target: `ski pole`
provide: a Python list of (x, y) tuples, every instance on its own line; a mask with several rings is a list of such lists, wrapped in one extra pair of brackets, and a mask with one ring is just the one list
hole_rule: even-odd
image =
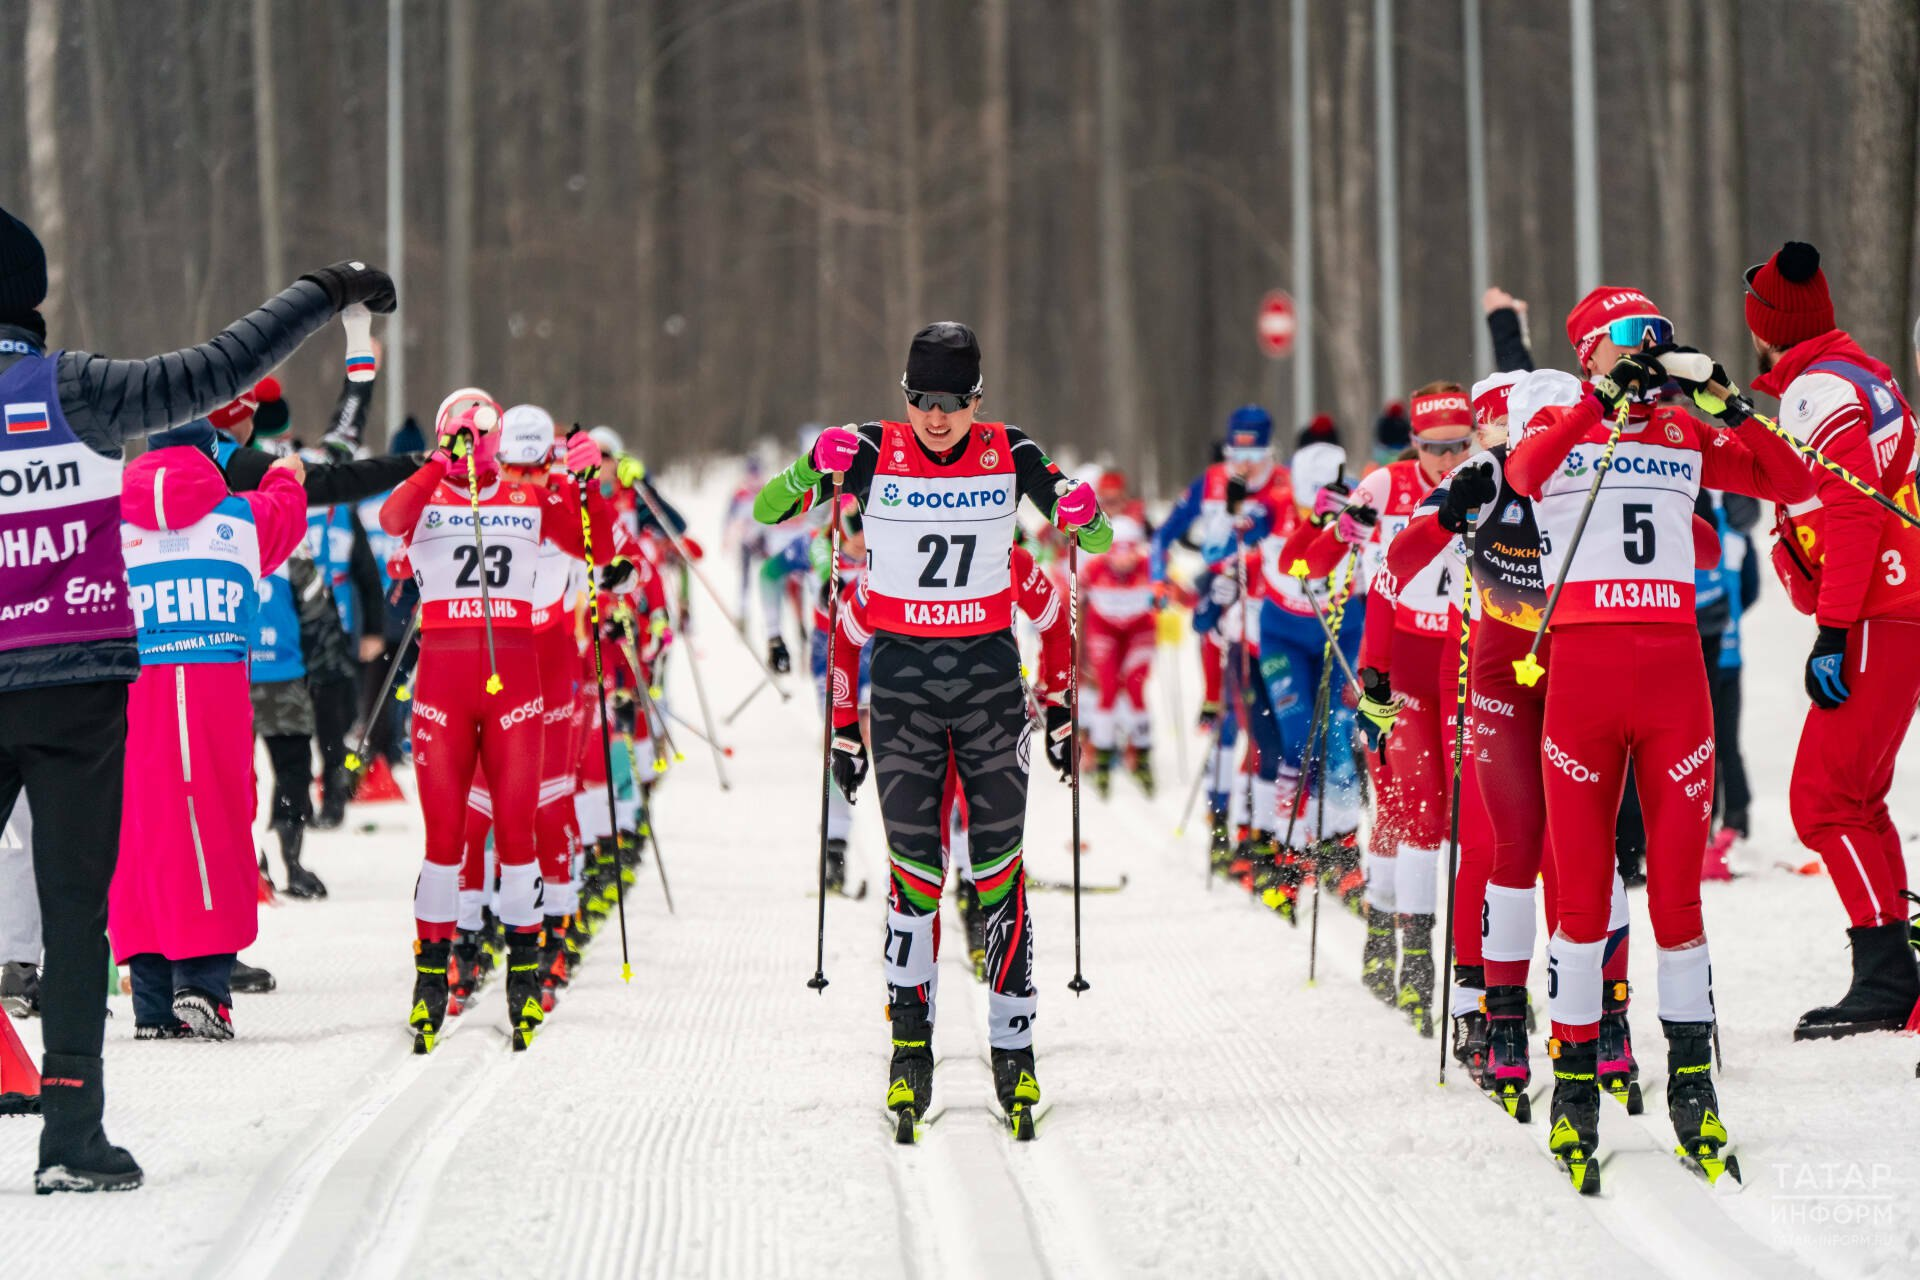
[[(599, 577), (594, 555), (587, 485), (597, 476), (592, 470), (576, 474), (583, 545), (583, 557), (587, 570), (587, 599), (590, 624), (589, 640), (593, 653), (604, 767), (606, 775), (610, 830), (615, 833), (616, 848), (619, 830), (612, 763), (611, 726), (608, 714), (601, 628)], [(624, 874), (616, 867), (614, 876), (621, 945), (623, 982), (630, 982), (632, 975), (624, 901)], [(570, 437), (580, 431), (576, 423)]]
[(486, 694), (497, 695), (504, 685), (499, 675), (491, 613), (489, 582), (490, 567), (487, 562), (486, 549), (480, 527), (480, 515), (475, 459), (477, 444), (469, 434), (463, 447), (460, 439), (455, 440), (454, 457), (465, 457), (468, 462), (466, 479), (472, 517), (476, 553), (475, 574), (479, 584), (490, 673), (485, 683)]
[[(1323, 674), (1311, 718), (1300, 770), (1296, 776), (1293, 800), (1289, 803), (1289, 819), (1280, 848), (1283, 856), (1289, 855), (1293, 848), (1292, 843), (1301, 812), (1311, 798), (1311, 771), (1315, 766), (1314, 750), (1317, 739), (1322, 736), (1323, 721), (1329, 716), (1330, 679), (1326, 678), (1326, 672), (1330, 670), (1330, 664), (1323, 664)], [(1295, 863), (1297, 868), (1303, 860), (1296, 857)], [(1297, 914), (1289, 921), (1297, 925)]]
[(374, 701), (356, 747), (348, 752), (344, 762), (347, 769), (356, 773), (366, 764), (365, 757), (374, 727), (385, 710), (387, 700), (418, 628), (421, 613), (417, 604), (402, 634), (377, 697)]
[(1068, 533), (1069, 559), (1069, 609), (1071, 660), (1068, 667), (1068, 695), (1070, 719), (1071, 813), (1075, 973), (1068, 987), (1078, 996), (1090, 987), (1082, 971), (1081, 886), (1080, 742), (1078, 737), (1079, 667), (1081, 661), (1077, 531)]
[(1628, 419), (1629, 402), (1622, 398), (1603, 452), (1597, 463), (1593, 480), (1543, 613), (1539, 627), (1526, 655), (1512, 663), (1517, 681), (1525, 687), (1534, 687), (1546, 670), (1537, 658), (1538, 650), (1548, 632), (1548, 628), (1601, 486), (1610, 469), (1613, 456)]
[(1216, 721), (1212, 744), (1207, 755), (1202, 760), (1201, 767), (1197, 770), (1179, 821), (1174, 830), (1175, 837), (1182, 836), (1204, 785), (1210, 774), (1218, 774), (1216, 756), (1222, 745), (1224, 714)]
[(662, 705), (658, 708), (668, 718), (716, 754), (724, 755), (730, 758), (732, 754), (732, 748), (708, 738), (698, 725), (694, 724), (669, 706)]
[[(653, 841), (656, 869), (662, 886), (664, 899), (671, 915), (677, 914), (672, 897), (665, 868), (662, 848), (656, 831), (653, 827), (650, 801), (640, 786), (636, 752), (630, 736), (624, 740), (629, 762), (629, 766), (641, 812), (645, 814), (645, 835)], [(609, 786), (611, 795), (611, 780)]]
[(1257, 699), (1252, 682), (1253, 613), (1248, 595), (1249, 585), (1246, 564), (1245, 544), (1236, 531), (1236, 581), (1241, 623), (1239, 666), (1241, 679), (1240, 700), (1245, 709), (1246, 739), (1242, 755), (1242, 767), (1245, 778), (1249, 839), (1260, 829), (1254, 813), (1254, 795), (1258, 764), (1258, 750), (1253, 727)]
[[(1337, 643), (1336, 634), (1342, 615), (1338, 611), (1331, 622), (1311, 590), (1305, 590), (1307, 599), (1340, 667), (1356, 698), (1363, 694), (1362, 687), (1344, 652)], [(1349, 549), (1341, 593), (1340, 610), (1344, 609), (1345, 598), (1350, 594), (1357, 554)], [(1304, 560), (1291, 567), (1289, 571), (1293, 576), (1301, 578), (1304, 589), (1306, 568)]]
[(1452, 766), (1445, 932), (1440, 1006), (1447, 1031), (1440, 1036), (1438, 1087), (1445, 1087), (1447, 1062), (1453, 1017), (1450, 1006), (1454, 946), (1455, 890), (1459, 864), (1462, 780), (1468, 710), (1470, 667), (1471, 608), (1473, 596), (1473, 522), (1470, 517), (1465, 531), (1466, 561), (1464, 566), (1461, 606), (1461, 629), (1455, 703), (1455, 718)]
[[(828, 849), (828, 823), (831, 789), (835, 785), (832, 770), (834, 726), (836, 703), (834, 685), (840, 594), (834, 575), (837, 570), (840, 527), (839, 498), (842, 473), (832, 473), (829, 492), (828, 534), (829, 540), (828, 571), (829, 575), (828, 632), (826, 647), (826, 686), (823, 713), (823, 771), (821, 793), (818, 859), (816, 972), (806, 985), (822, 995), (829, 981), (824, 974), (824, 935), (826, 908)], [(746, 642), (745, 632), (740, 631), (742, 642)]]
[(1756, 413), (1749, 415), (1768, 431), (1786, 441), (1805, 459), (1821, 467), (1864, 496), (1909, 525), (1920, 530), (1920, 517), (1908, 511), (1841, 464), (1832, 460), (1811, 443), (1801, 443), (1775, 421), (1761, 414)]
[[(635, 479), (633, 488), (680, 557), (683, 564), (701, 585), (767, 679), (771, 682), (773, 674), (751, 642), (742, 621), (729, 611), (723, 599), (699, 567), (681, 535), (675, 531), (652, 497), (645, 484), (645, 466), (641, 464), (640, 473)], [(791, 694), (775, 682), (774, 687), (783, 702), (790, 700)]]
[(1309, 942), (1309, 972), (1307, 985), (1311, 987), (1317, 983), (1317, 940), (1322, 882), (1323, 878), (1319, 862), (1325, 851), (1325, 809), (1327, 801), (1327, 767), (1331, 719), (1331, 677), (1332, 663), (1323, 658), (1323, 667), (1320, 696), (1328, 711), (1321, 721), (1314, 777), (1321, 790), (1315, 811), (1315, 858), (1312, 893), (1313, 897)]
[(731, 784), (726, 772), (723, 758), (731, 755), (731, 750), (721, 744), (713, 719), (696, 652), (692, 648), (690, 633), (689, 571), (684, 561), (680, 577), (679, 623), (681, 637), (686, 649), (687, 659), (705, 732), (701, 734), (677, 714), (673, 717), (708, 745), (713, 755), (718, 781), (722, 792), (730, 792)]

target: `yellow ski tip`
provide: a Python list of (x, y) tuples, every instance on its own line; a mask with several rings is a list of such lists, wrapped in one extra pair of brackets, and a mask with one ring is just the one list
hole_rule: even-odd
[(1523, 687), (1534, 687), (1546, 670), (1533, 654), (1529, 653), (1519, 660), (1515, 660), (1512, 664), (1516, 679)]
[(360, 758), (357, 753), (349, 752), (346, 756), (344, 762), (347, 770), (357, 772), (361, 768), (364, 762)]
[(411, 692), (408, 686), (402, 685), (396, 691), (394, 695), (397, 701), (404, 702), (410, 701), (411, 697)]
[(659, 773), (663, 773), (667, 771), (668, 766), (666, 761), (662, 759), (654, 760), (654, 772)]
[(622, 964), (622, 979), (624, 983), (630, 983), (632, 979), (632, 968), (630, 964)]
[(676, 750), (673, 758), (675, 763), (684, 763), (685, 759), (684, 754)]
[(489, 674), (485, 687), (487, 694), (496, 695), (501, 692), (504, 685), (498, 673)]
[(1309, 570), (1308, 562), (1304, 559), (1296, 559), (1288, 569), (1289, 575), (1303, 580), (1307, 577)]

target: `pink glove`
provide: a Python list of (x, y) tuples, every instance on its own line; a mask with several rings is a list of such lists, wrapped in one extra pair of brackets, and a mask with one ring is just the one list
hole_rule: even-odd
[(567, 470), (576, 473), (584, 473), (599, 468), (604, 458), (598, 445), (584, 432), (579, 432), (568, 437), (565, 456)]
[(1340, 515), (1345, 509), (1351, 497), (1350, 491), (1329, 486), (1319, 490), (1316, 496), (1313, 509), (1314, 518), (1316, 523), (1324, 524), (1328, 518)]
[(1368, 543), (1374, 538), (1378, 517), (1371, 507), (1362, 503), (1347, 507), (1340, 515), (1336, 525), (1336, 532), (1341, 541), (1350, 544)]
[(850, 469), (858, 454), (860, 439), (856, 432), (846, 427), (827, 427), (816, 441), (811, 452), (810, 461), (815, 470), (823, 474), (841, 473)]
[(1099, 509), (1094, 489), (1090, 484), (1083, 481), (1074, 483), (1065, 494), (1057, 498), (1054, 515), (1056, 520), (1063, 529), (1075, 528), (1088, 524), (1098, 515)]

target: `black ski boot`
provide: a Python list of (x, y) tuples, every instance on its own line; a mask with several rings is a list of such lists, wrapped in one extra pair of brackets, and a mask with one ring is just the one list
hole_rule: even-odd
[(1155, 796), (1155, 779), (1151, 762), (1151, 749), (1147, 747), (1135, 747), (1134, 752), (1134, 760), (1132, 774), (1137, 784), (1148, 798)]
[(1597, 1072), (1601, 1089), (1625, 1106), (1630, 1116), (1643, 1114), (1644, 1104), (1637, 1062), (1633, 1054), (1627, 1012), (1630, 988), (1626, 980), (1605, 983), (1603, 1009), (1597, 1049)]
[(843, 892), (845, 886), (848, 843), (845, 839), (830, 839), (825, 842), (826, 856), (826, 887), (828, 892), (835, 893)]
[(1487, 1015), (1483, 1007), (1485, 980), (1483, 966), (1455, 965), (1454, 970), (1454, 984), (1457, 990), (1481, 993), (1476, 1007), (1452, 1019), (1452, 1053), (1477, 1086), (1483, 1089), (1488, 1088), (1491, 1079), (1488, 1058), (1489, 1034)]
[(552, 1013), (557, 997), (558, 990), (567, 984), (568, 974), (565, 941), (568, 926), (566, 916), (545, 916), (539, 949), (539, 971), (541, 983), (540, 1002), (543, 1012)]
[(929, 1007), (925, 1004), (901, 1002), (889, 1006), (892, 1045), (886, 1106), (895, 1114), (895, 1141), (910, 1146), (916, 1139), (914, 1124), (929, 1115), (933, 1082), (932, 1026)]
[(101, 1058), (75, 1055), (47, 1054), (42, 1059), (40, 1106), (43, 1120), (35, 1182), (36, 1195), (65, 1191), (130, 1190), (142, 1185), (143, 1171), (127, 1150), (110, 1144), (103, 1131), (104, 1093)]
[(447, 1016), (459, 1017), (471, 1002), (484, 982), (486, 974), (483, 964), (484, 951), (477, 931), (459, 931), (451, 947), (448, 971), (448, 997)]
[(1036, 1110), (1041, 1094), (1035, 1074), (1035, 1060), (1031, 1047), (1023, 1049), (992, 1049), (991, 1056), (996, 1095), (1015, 1140), (1030, 1141), (1035, 1136)]
[(427, 1054), (433, 1050), (441, 1027), (447, 1015), (449, 996), (448, 975), (449, 941), (415, 941), (416, 979), (409, 1025), (414, 1035), (414, 1054)]
[(1898, 923), (1847, 929), (1852, 946), (1852, 980), (1849, 990), (1836, 1005), (1813, 1009), (1801, 1017), (1794, 1031), (1794, 1040), (1836, 1038), (1874, 1031), (1897, 1031), (1906, 1026), (1920, 999), (1920, 975), (1908, 937), (1908, 924)]
[(975, 980), (984, 982), (986, 974), (986, 953), (985, 912), (981, 906), (977, 888), (971, 880), (961, 880), (957, 887), (956, 904), (966, 936), (969, 959)]
[(1667, 1105), (1679, 1145), (1676, 1153), (1689, 1168), (1712, 1185), (1728, 1174), (1737, 1184), (1742, 1180), (1736, 1157), (1725, 1151), (1730, 1135), (1718, 1115), (1718, 1103), (1711, 1077), (1713, 1023), (1679, 1023), (1662, 1021), (1668, 1041)]
[(1102, 800), (1110, 798), (1113, 767), (1116, 753), (1114, 749), (1095, 747), (1091, 779), (1096, 792)]
[(296, 818), (282, 818), (274, 822), (272, 828), (280, 843), (282, 858), (286, 871), (286, 894), (290, 897), (302, 899), (323, 899), (327, 897), (327, 888), (317, 875), (304, 867), (301, 860), (305, 826)]
[(1230, 826), (1225, 812), (1210, 812), (1210, 844), (1209, 863), (1213, 875), (1225, 876), (1228, 872), (1233, 856), (1233, 844)]
[(1406, 1014), (1415, 1029), (1422, 1037), (1431, 1038), (1435, 1030), (1433, 1009), (1436, 973), (1432, 952), (1432, 935), (1436, 918), (1430, 914), (1410, 914), (1400, 916), (1402, 935), (1402, 953), (1400, 979), (1396, 1004)]
[(342, 825), (351, 786), (351, 777), (344, 768), (334, 767), (324, 770), (321, 782), (322, 801), (312, 823), (316, 830), (334, 830)]
[(277, 987), (277, 981), (270, 971), (247, 964), (236, 957), (233, 963), (230, 978), (230, 989), (237, 994), (262, 994), (274, 991)]
[(507, 935), (506, 1001), (512, 1033), (512, 1049), (519, 1053), (530, 1047), (546, 1016), (542, 1000), (541, 931), (512, 932)]
[(1482, 1004), (1487, 1018), (1488, 1046), (1487, 1088), (1491, 1097), (1503, 1107), (1511, 1117), (1522, 1123), (1530, 1123), (1531, 1113), (1529, 1093), (1530, 1073), (1526, 1024), (1527, 1010), (1527, 991), (1522, 986), (1495, 986), (1487, 988)]
[(1597, 1195), (1600, 1190), (1600, 1164), (1596, 1153), (1600, 1093), (1597, 1078), (1597, 1041), (1572, 1043), (1555, 1040), (1549, 1042), (1555, 1080), (1551, 1106), (1549, 1149), (1580, 1195)]
[(1390, 913), (1382, 912), (1369, 906), (1366, 913), (1367, 937), (1363, 953), (1362, 983), (1382, 1002), (1391, 1006), (1395, 1003), (1395, 974), (1397, 955), (1395, 936), (1395, 917)]

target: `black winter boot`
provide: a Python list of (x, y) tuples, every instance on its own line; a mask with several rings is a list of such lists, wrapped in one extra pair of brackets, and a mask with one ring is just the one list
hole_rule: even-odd
[(447, 1015), (449, 995), (448, 962), (451, 946), (449, 941), (415, 941), (416, 981), (408, 1024), (415, 1037), (414, 1050), (416, 1054), (429, 1054), (435, 1045), (439, 1031)]
[(42, 1063), (41, 1106), (43, 1121), (35, 1183), (37, 1195), (63, 1191), (131, 1190), (142, 1185), (143, 1171), (127, 1151), (108, 1142), (103, 1130), (104, 1091), (101, 1058), (75, 1055), (46, 1054)]
[(305, 868), (301, 861), (305, 826), (296, 818), (287, 817), (276, 820), (271, 826), (280, 843), (282, 858), (286, 871), (286, 892), (289, 897), (305, 899), (324, 899), (327, 895), (327, 888), (317, 875)]
[(1813, 1009), (1801, 1017), (1793, 1035), (1795, 1040), (1838, 1038), (1871, 1031), (1894, 1031), (1904, 1028), (1920, 999), (1920, 974), (1908, 937), (1908, 925), (1899, 922), (1878, 926), (1851, 928), (1847, 930), (1852, 946), (1852, 982), (1848, 991), (1836, 1005)]
[(1430, 914), (1408, 914), (1399, 917), (1402, 931), (1402, 956), (1397, 1005), (1408, 1017), (1415, 1030), (1424, 1038), (1434, 1035), (1433, 1009), (1436, 973), (1432, 950), (1432, 937), (1436, 917)]
[(1467, 1071), (1474, 1083), (1483, 1089), (1488, 1088), (1491, 1077), (1488, 1056), (1490, 1035), (1486, 1011), (1480, 1006), (1485, 987), (1484, 966), (1454, 965), (1454, 986), (1463, 992), (1476, 993), (1476, 1007), (1453, 1018), (1452, 1047), (1453, 1056)]
[(1527, 1011), (1527, 990), (1521, 986), (1492, 986), (1487, 989), (1482, 1003), (1487, 1017), (1489, 1042), (1486, 1087), (1493, 1098), (1516, 1120), (1522, 1123), (1530, 1122), (1530, 1067), (1528, 1054)]
[(351, 777), (344, 768), (334, 767), (325, 770), (321, 780), (322, 802), (312, 824), (318, 830), (331, 830), (342, 826), (351, 783)]
[(990, 1052), (997, 1098), (1015, 1138), (1023, 1142), (1034, 1137), (1036, 1118), (1035, 1111), (1041, 1095), (1035, 1073), (1035, 1060), (1033, 1050), (1029, 1048), (1013, 1050), (995, 1048)]
[(889, 1006), (892, 1048), (886, 1106), (896, 1114), (896, 1141), (907, 1145), (914, 1141), (913, 1126), (916, 1120), (925, 1118), (930, 1111), (933, 1081), (932, 1026), (930, 1008), (926, 1004), (902, 1002)]
[(1362, 983), (1381, 1001), (1391, 1006), (1395, 1003), (1396, 995), (1395, 973), (1396, 963), (1395, 918), (1391, 913), (1383, 912), (1369, 906), (1366, 913), (1367, 937), (1363, 952)]

